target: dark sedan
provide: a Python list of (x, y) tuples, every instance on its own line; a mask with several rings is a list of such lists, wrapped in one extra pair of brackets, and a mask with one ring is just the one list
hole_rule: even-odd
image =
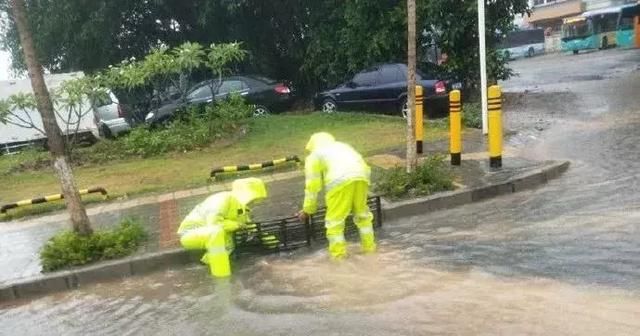
[(232, 77), (224, 78), (220, 84), (217, 80), (211, 80), (200, 82), (187, 91), (184, 97), (171, 101), (148, 113), (145, 119), (146, 123), (155, 124), (162, 123), (171, 120), (180, 112), (191, 106), (201, 106), (227, 98), (232, 94), (238, 94), (245, 98), (248, 103), (254, 106), (254, 116), (264, 116), (274, 112), (282, 111), (289, 107), (292, 101), (291, 90), (287, 85), (261, 76), (234, 76)]
[[(385, 64), (372, 67), (357, 74), (349, 81), (334, 89), (317, 94), (314, 100), (315, 107), (327, 113), (331, 113), (341, 110), (391, 110), (406, 118), (407, 111), (407, 66), (403, 64)], [(417, 85), (423, 86), (425, 115), (432, 118), (445, 117), (448, 113), (448, 83), (441, 80), (429, 79), (419, 71), (416, 75)]]

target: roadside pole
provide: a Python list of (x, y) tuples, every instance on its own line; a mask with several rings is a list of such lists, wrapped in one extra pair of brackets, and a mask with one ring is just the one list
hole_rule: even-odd
[(407, 102), (408, 110), (406, 118), (407, 124), (406, 172), (410, 173), (416, 170), (417, 165), (416, 142), (415, 134), (416, 128), (415, 120), (416, 96), (416, 0), (407, 0), (408, 43), (408, 72), (407, 77), (408, 81), (407, 86), (408, 91)]
[(479, 45), (480, 66), (481, 78), (481, 88), (482, 110), (482, 129), (484, 135), (488, 134), (488, 109), (487, 86), (486, 59), (485, 14), (485, 5), (484, 0), (478, 0), (478, 23)]

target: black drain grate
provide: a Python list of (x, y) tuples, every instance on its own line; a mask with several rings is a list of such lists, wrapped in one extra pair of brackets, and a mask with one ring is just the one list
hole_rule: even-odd
[[(292, 217), (270, 220), (249, 225), (248, 227), (234, 232), (235, 252), (236, 255), (243, 254), (250, 254), (273, 253), (291, 250), (306, 246), (311, 246), (312, 242), (326, 242), (324, 223), (325, 207), (313, 215), (307, 223), (301, 223), (297, 217)], [(374, 229), (382, 227), (382, 210), (380, 197), (376, 196), (369, 198), (368, 203), (372, 213), (374, 214)], [(351, 216), (346, 220), (345, 236), (348, 238), (358, 238), (358, 231)]]

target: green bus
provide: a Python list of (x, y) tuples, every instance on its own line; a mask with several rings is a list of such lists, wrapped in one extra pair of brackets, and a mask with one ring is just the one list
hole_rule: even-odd
[(635, 47), (640, 49), (640, 4), (625, 7), (621, 10), (618, 22), (616, 36), (616, 40), (618, 47), (625, 48)]
[(576, 54), (581, 50), (596, 49), (605, 49), (616, 46), (617, 40), (618, 23), (622, 10), (630, 5), (624, 6), (613, 7), (586, 12), (579, 16), (564, 19), (562, 27), (561, 47), (563, 51), (570, 51)]

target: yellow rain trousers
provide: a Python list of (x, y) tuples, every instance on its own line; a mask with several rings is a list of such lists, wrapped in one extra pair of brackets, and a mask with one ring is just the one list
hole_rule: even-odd
[(344, 237), (345, 219), (352, 213), (354, 221), (359, 230), (362, 251), (366, 253), (374, 252), (376, 248), (375, 238), (373, 228), (373, 217), (367, 203), (370, 175), (370, 169), (360, 154), (349, 145), (336, 141), (330, 134), (322, 132), (314, 134), (307, 145), (306, 149), (310, 154), (305, 161), (305, 199), (302, 211), (310, 215), (317, 211), (317, 195), (324, 187), (327, 210), (325, 218), (325, 225), (331, 258), (340, 259), (347, 255), (346, 242)]
[(215, 277), (227, 277), (231, 275), (229, 256), (234, 249), (232, 233), (250, 222), (248, 204), (252, 202), (266, 198), (267, 194), (265, 186), (262, 180), (255, 178), (249, 178), (233, 181), (231, 192), (222, 192), (212, 195), (194, 208), (181, 224), (178, 230), (182, 246), (186, 249), (193, 250), (207, 250), (201, 261), (209, 265), (211, 275)]

